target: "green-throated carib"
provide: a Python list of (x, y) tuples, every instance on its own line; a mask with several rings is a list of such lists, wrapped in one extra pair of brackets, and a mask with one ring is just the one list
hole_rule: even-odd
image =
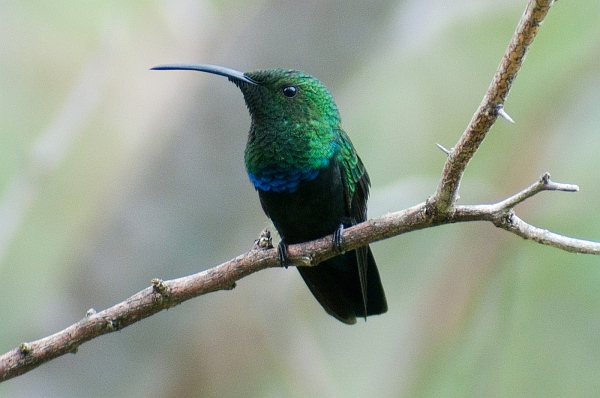
[[(272, 221), (281, 238), (278, 251), (282, 264), (286, 261), (287, 244), (299, 243), (334, 234), (334, 243), (340, 247), (342, 229), (365, 220), (370, 181), (365, 168), (347, 135), (341, 127), (338, 109), (328, 89), (317, 79), (300, 71), (287, 69), (268, 69), (245, 73), (214, 65), (173, 64), (158, 66), (151, 69), (168, 70), (194, 70), (225, 76), (242, 90), (251, 118), (251, 124), (245, 154), (245, 166), (250, 179), (258, 193), (263, 210)], [(387, 303), (374, 258), (369, 247), (365, 246), (325, 261), (314, 267), (298, 267), (299, 272), (313, 294), (328, 313), (344, 323), (353, 324), (357, 318), (387, 312)]]

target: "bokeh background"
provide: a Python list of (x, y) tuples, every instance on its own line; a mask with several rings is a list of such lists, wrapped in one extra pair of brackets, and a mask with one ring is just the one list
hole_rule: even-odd
[[(367, 166), (373, 183), (369, 214), (374, 217), (424, 201), (435, 190), (445, 158), (435, 145), (453, 146), (481, 101), (527, 1), (523, 0), (417, 0), (391, 1), (287, 0), (39, 1), (3, 0), (0, 9), (0, 352), (53, 333), (81, 319), (89, 308), (104, 309), (147, 287), (153, 277), (168, 279), (204, 270), (248, 250), (261, 230), (270, 225), (244, 172), (243, 155), (249, 120), (240, 92), (224, 78), (192, 72), (147, 70), (154, 65), (175, 62), (214, 63), (245, 70), (279, 66), (301, 69), (319, 77), (335, 95), (346, 129)], [(536, 245), (484, 223), (468, 223), (415, 232), (372, 245), (389, 301), (389, 313), (349, 327), (326, 315), (293, 269), (269, 269), (241, 280), (235, 290), (207, 295), (82, 346), (77, 354), (62, 357), (0, 386), (0, 397), (511, 397), (596, 396), (600, 388), (600, 259)], [(558, 1), (552, 8), (505, 104), (516, 125), (499, 120), (466, 171), (459, 203), (496, 202), (528, 185), (548, 170), (556, 181), (580, 184), (580, 193), (542, 193), (516, 208), (520, 216), (533, 224), (571, 236), (600, 240), (599, 182), (600, 153), (600, 2)]]

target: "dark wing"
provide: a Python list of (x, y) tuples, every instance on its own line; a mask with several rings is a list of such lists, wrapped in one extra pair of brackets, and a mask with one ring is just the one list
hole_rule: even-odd
[[(360, 158), (354, 149), (351, 142), (345, 132), (341, 131), (340, 135), (341, 139), (340, 146), (342, 155), (340, 165), (342, 169), (341, 173), (344, 185), (347, 214), (353, 224), (359, 223), (365, 221), (367, 216), (367, 201), (369, 193), (370, 181), (368, 174)], [(367, 245), (356, 249), (357, 262), (359, 278), (364, 308), (364, 313), (366, 318), (368, 304), (367, 301), (368, 294), (367, 285), (368, 287), (367, 273), (369, 265), (369, 249)]]

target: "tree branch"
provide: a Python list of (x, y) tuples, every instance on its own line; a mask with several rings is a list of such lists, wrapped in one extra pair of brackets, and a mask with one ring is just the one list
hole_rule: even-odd
[[(547, 172), (535, 183), (514, 195), (494, 204), (455, 206), (460, 182), (465, 168), (498, 116), (511, 120), (502, 107), (511, 85), (524, 59), (525, 54), (551, 4), (551, 0), (531, 0), (521, 20), (485, 97), (456, 146), (451, 151), (439, 146), (449, 155), (438, 188), (429, 200), (404, 210), (373, 219), (343, 230), (343, 250), (351, 250), (370, 243), (417, 230), (445, 224), (472, 221), (486, 221), (526, 239), (572, 252), (600, 254), (600, 243), (567, 237), (528, 224), (514, 214), (514, 207), (542, 191), (577, 192), (578, 186), (552, 182)], [(101, 312), (89, 311), (85, 318), (58, 333), (33, 342), (24, 343), (0, 357), (0, 382), (25, 373), (56, 357), (76, 352), (80, 345), (98, 336), (119, 330), (165, 309), (170, 308), (192, 298), (215, 291), (235, 288), (236, 281), (259, 270), (279, 266), (279, 259), (267, 233), (263, 234), (252, 250), (231, 260), (196, 274), (168, 281), (153, 280), (152, 285), (118, 304)], [(311, 266), (339, 254), (332, 244), (332, 235), (309, 242), (288, 246), (290, 263), (300, 266)]]
[(530, 0), (521, 18), (487, 92), (468, 126), (456, 145), (449, 152), (442, 174), (441, 180), (436, 191), (428, 201), (432, 214), (437, 214), (441, 217), (453, 206), (458, 197), (458, 190), (462, 176), (466, 167), (499, 115), (512, 122), (512, 118), (504, 111), (504, 103), (509, 93), (512, 84), (525, 58), (527, 52), (537, 33), (542, 22), (549, 10), (553, 0)]
[[(233, 289), (237, 280), (263, 269), (280, 266), (277, 251), (271, 247), (263, 248), (256, 244), (254, 249), (229, 261), (199, 273), (169, 281), (153, 280), (152, 285), (118, 304), (99, 313), (90, 310), (84, 319), (55, 334), (30, 343), (24, 343), (0, 357), (0, 382), (27, 372), (54, 358), (69, 353), (75, 353), (80, 345), (98, 336), (119, 330), (165, 309), (170, 308), (195, 297), (219, 290)], [(553, 183), (545, 173), (538, 181), (522, 191), (496, 204), (456, 206), (444, 219), (428, 216), (426, 203), (370, 220), (343, 230), (343, 250), (352, 250), (370, 243), (418, 230), (444, 224), (473, 221), (490, 221), (495, 225), (524, 238), (572, 252), (595, 254), (600, 254), (600, 243), (566, 237), (529, 225), (516, 216), (512, 210), (515, 205), (545, 190), (574, 192), (578, 190), (576, 185)], [(333, 235), (329, 235), (314, 241), (289, 246), (289, 262), (299, 266), (311, 266), (339, 254), (332, 242)], [(259, 241), (270, 241), (264, 234)]]

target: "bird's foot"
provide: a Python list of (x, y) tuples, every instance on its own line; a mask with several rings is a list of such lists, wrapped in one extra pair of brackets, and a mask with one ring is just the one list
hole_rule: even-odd
[(288, 266), (285, 264), (289, 256), (288, 248), (283, 238), (282, 238), (279, 243), (277, 248), (279, 260), (280, 260), (280, 266), (284, 267), (287, 269)]
[(344, 254), (345, 252), (342, 247), (343, 241), (343, 235), (344, 225), (340, 224), (333, 234), (333, 238), (332, 240), (334, 248), (341, 254)]

